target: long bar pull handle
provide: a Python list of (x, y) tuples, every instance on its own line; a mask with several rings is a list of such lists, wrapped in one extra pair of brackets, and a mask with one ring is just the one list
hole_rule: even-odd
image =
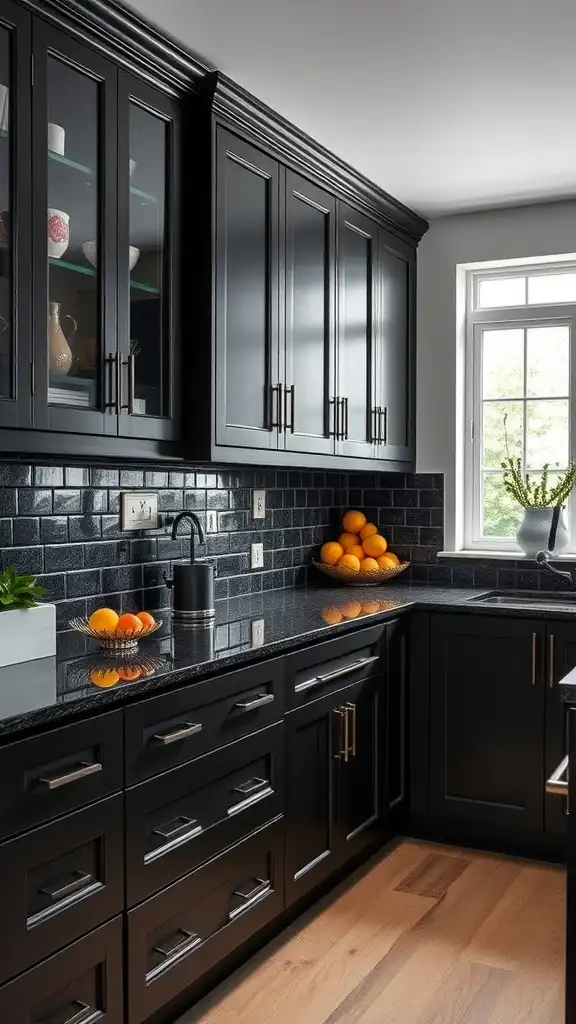
[(336, 438), (338, 438), (338, 400), (335, 396), (334, 398), (330, 399), (329, 405), (332, 409), (333, 406), (334, 417), (333, 428), (329, 428), (329, 436)]
[(330, 682), (350, 675), (366, 666), (379, 660), (380, 655), (375, 655), (368, 657), (364, 657), (352, 663), (327, 673), (318, 675), (295, 685), (295, 692), (300, 693), (320, 685), (324, 685)]
[(272, 887), (270, 879), (265, 879), (255, 878), (257, 885), (246, 893), (241, 890), (235, 890), (233, 895), (245, 901), (238, 907), (229, 912), (228, 919), (233, 920), (238, 916), (246, 911), (249, 907), (253, 905), (270, 892)]
[[(55, 1014), (37, 1023), (40, 1024), (79, 1024), (93, 1018), (97, 1011), (86, 1003), (80, 1000), (74, 1000)], [(71, 1016), (64, 1017), (64, 1013), (66, 1013), (68, 1008), (73, 1009), (79, 1007)]]
[(346, 711), (341, 708), (336, 708), (333, 712), (335, 716), (337, 716), (339, 723), (338, 749), (334, 756), (336, 760), (347, 760), (347, 749), (344, 740), (344, 722), (346, 718)]
[(550, 634), (549, 639), (549, 677), (548, 681), (550, 689), (554, 687), (554, 667), (555, 645), (555, 638), (554, 634)]
[[(290, 431), (293, 435), (294, 431), (295, 394), (295, 386), (293, 383), (291, 386), (284, 389), (284, 431)], [(288, 420), (288, 401), (290, 398), (290, 417)]]
[[(279, 381), (276, 385), (271, 387), (271, 416), (270, 425), (271, 429), (277, 429), (278, 433), (281, 433), (283, 428), (282, 409), (283, 404), (282, 399), (283, 390), (282, 385)], [(276, 397), (276, 418), (274, 414), (274, 401)]]
[(94, 763), (83, 762), (80, 766), (68, 772), (58, 776), (40, 777), (38, 781), (49, 790), (54, 790), (83, 779), (102, 771), (103, 765), (99, 762), (92, 762)]
[(259, 694), (254, 697), (243, 701), (239, 701), (234, 704), (234, 708), (243, 713), (251, 711), (264, 706), (275, 701), (275, 695), (271, 693)]
[(87, 887), (93, 881), (93, 877), (91, 873), (78, 870), (72, 872), (74, 877), (71, 881), (63, 885), (57, 886), (51, 889), (46, 887), (39, 889), (40, 893), (47, 896), (54, 902), (61, 900)]
[(153, 951), (163, 958), (162, 962), (147, 972), (145, 976), (146, 982), (150, 982), (159, 975), (163, 973), (176, 962), (186, 956), (202, 944), (202, 936), (179, 927), (176, 932), (176, 936), (182, 936), (182, 939), (167, 947), (162, 945), (154, 946)]
[(180, 742), (196, 734), (200, 733), (203, 729), (202, 723), (183, 723), (183, 724), (165, 733), (155, 733), (152, 738), (161, 745), (166, 746), (176, 742)]
[(381, 412), (382, 423), (381, 436), (381, 441), (384, 445), (388, 445), (388, 410), (386, 406)]
[(128, 378), (128, 411), (129, 415), (135, 415), (135, 380), (136, 372), (135, 363), (136, 357), (135, 353), (130, 353), (127, 360)]
[(348, 399), (347, 396), (342, 399), (343, 407), (343, 439), (348, 440), (349, 424)]
[(568, 774), (569, 764), (569, 756), (565, 756), (547, 781), (545, 787), (546, 793), (553, 795), (567, 796), (569, 785), (567, 778), (562, 778)]
[(346, 713), (350, 712), (352, 723), (352, 734), (350, 754), (354, 757), (356, 756), (357, 748), (357, 738), (356, 729), (357, 723), (356, 704), (352, 702), (347, 702), (345, 706)]
[(532, 638), (532, 685), (535, 687), (537, 679), (537, 633), (533, 631)]

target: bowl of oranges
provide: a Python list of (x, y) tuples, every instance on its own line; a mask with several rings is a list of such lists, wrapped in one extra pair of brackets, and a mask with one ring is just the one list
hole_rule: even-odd
[(376, 525), (367, 521), (365, 515), (361, 511), (350, 510), (344, 515), (342, 523), (342, 532), (337, 541), (329, 541), (322, 546), (319, 561), (314, 560), (313, 564), (326, 575), (346, 585), (353, 586), (375, 586), (395, 577), (408, 568), (410, 562), (401, 562), (397, 555), (389, 551), (386, 539), (380, 534)]
[(83, 633), (91, 638), (99, 640), (102, 648), (110, 650), (121, 651), (133, 650), (138, 647), (138, 642), (155, 632), (162, 626), (162, 620), (155, 620), (151, 613), (144, 611), (134, 613), (125, 613), (120, 615), (112, 609), (104, 607), (95, 610), (88, 618), (76, 618), (69, 621), (70, 628)]

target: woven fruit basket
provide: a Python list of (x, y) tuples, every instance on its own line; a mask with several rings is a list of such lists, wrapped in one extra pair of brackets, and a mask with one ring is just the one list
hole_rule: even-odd
[(410, 562), (403, 562), (396, 566), (385, 569), (362, 571), (355, 571), (344, 566), (330, 566), (313, 560), (313, 565), (324, 574), (335, 581), (347, 586), (359, 587), (374, 586), (380, 585), (404, 572), (409, 566)]

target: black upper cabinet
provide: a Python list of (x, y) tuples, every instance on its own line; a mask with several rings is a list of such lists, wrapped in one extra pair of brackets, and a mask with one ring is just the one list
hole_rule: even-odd
[(292, 451), (332, 454), (334, 450), (335, 341), (335, 283), (336, 199), (293, 172), (287, 171), (285, 177), (285, 301), (284, 440), (284, 447)]
[(543, 740), (545, 628), (536, 621), (491, 617), (446, 615), (433, 617), (430, 654), (431, 746), (430, 754), (431, 790), (430, 809), (437, 821), (468, 829), (469, 834), (487, 838), (506, 837), (511, 842), (520, 834), (537, 836), (543, 832), (544, 750)]
[(378, 457), (402, 462), (413, 459), (415, 454), (415, 298), (416, 254), (414, 249), (384, 230), (379, 231), (377, 323), (376, 332), (376, 407), (374, 416), (378, 448)]
[(216, 167), (216, 295), (215, 428), (217, 445), (277, 449), (284, 395), (279, 378), (279, 337), (278, 314), (279, 291), (278, 262), (280, 168), (276, 161), (222, 129), (218, 129)]
[(0, 427), (29, 427), (31, 423), (31, 277), (30, 270), (32, 247), (31, 213), (30, 84), (30, 45), (31, 19), (29, 14), (10, 0), (4, 0), (0, 5), (0, 176)]

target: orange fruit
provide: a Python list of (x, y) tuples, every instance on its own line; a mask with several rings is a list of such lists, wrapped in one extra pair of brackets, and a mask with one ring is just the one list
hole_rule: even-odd
[(364, 552), (362, 546), (359, 544), (355, 544), (346, 549), (345, 553), (354, 555), (358, 558), (360, 562), (364, 559)]
[(322, 547), (320, 553), (320, 561), (326, 565), (335, 565), (343, 554), (343, 549), (340, 544), (333, 542), (327, 542)]
[(341, 611), (335, 607), (326, 607), (320, 612), (321, 617), (326, 624), (334, 625), (341, 622), (343, 616)]
[(384, 554), (377, 559), (379, 565), (381, 569), (388, 569), (393, 568), (399, 565), (400, 561), (396, 555), (391, 552), (386, 552), (388, 553)]
[(366, 556), (377, 558), (385, 553), (387, 549), (387, 543), (385, 539), (378, 534), (376, 534), (366, 539), (363, 543), (363, 549)]
[(366, 525), (359, 531), (359, 535), (362, 542), (372, 536), (378, 533), (378, 528), (375, 524), (371, 523), (366, 523)]
[(138, 617), (131, 613), (124, 613), (118, 620), (116, 628), (116, 635), (130, 637), (137, 635), (142, 629), (142, 623)]
[(360, 568), (360, 560), (354, 555), (346, 553), (339, 558), (337, 564), (339, 567), (343, 567), (354, 572), (359, 572)]
[(343, 518), (342, 524), (345, 531), (356, 534), (366, 525), (366, 517), (362, 512), (353, 510), (346, 513)]
[(376, 601), (367, 601), (362, 604), (362, 612), (365, 614), (370, 614), (377, 613), (380, 609), (380, 604)]
[(344, 552), (348, 551), (349, 548), (359, 545), (359, 540), (357, 534), (344, 532), (341, 535), (338, 540), (339, 545), (343, 548)]
[(360, 567), (360, 571), (366, 572), (377, 571), (379, 567), (378, 562), (374, 559), (370, 557), (366, 557), (361, 560)]
[(143, 627), (151, 627), (155, 625), (155, 620), (153, 616), (149, 612), (145, 611), (141, 611), (135, 614), (140, 621)]
[(133, 681), (139, 678), (142, 674), (140, 668), (134, 665), (125, 665), (119, 667), (117, 671), (120, 679), (126, 681)]
[(361, 612), (361, 605), (359, 601), (355, 600), (352, 600), (343, 606), (341, 610), (344, 617), (349, 618), (353, 618), (358, 616)]
[(120, 677), (117, 671), (113, 669), (95, 668), (90, 671), (90, 680), (95, 685), (104, 688), (113, 686), (118, 682)]
[(119, 620), (118, 614), (114, 610), (104, 607), (96, 610), (90, 615), (88, 622), (90, 627), (97, 631), (105, 631), (114, 632)]

